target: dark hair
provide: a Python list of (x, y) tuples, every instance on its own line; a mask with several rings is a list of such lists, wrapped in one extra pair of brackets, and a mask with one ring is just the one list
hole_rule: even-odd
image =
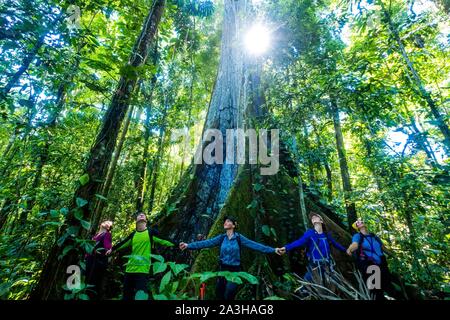
[(236, 227), (237, 225), (237, 219), (233, 216), (225, 216), (223, 220), (224, 223), (226, 220), (230, 220)]
[[(323, 232), (327, 232), (327, 229), (325, 224), (324, 219), (321, 215), (315, 212), (311, 212), (309, 215), (309, 221), (313, 220), (312, 219), (312, 217), (317, 216), (321, 218), (323, 223), (322, 224), (322, 228)], [(314, 225), (313, 226), (314, 228)]]
[(317, 216), (321, 218), (323, 221), (323, 217), (319, 214), (313, 211), (311, 212), (310, 212), (309, 216), (309, 220), (313, 219), (312, 218), (312, 217)]

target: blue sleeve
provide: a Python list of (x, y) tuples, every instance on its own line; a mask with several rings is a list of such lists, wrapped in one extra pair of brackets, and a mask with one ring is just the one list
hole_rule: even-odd
[(293, 242), (289, 244), (285, 245), (286, 250), (289, 251), (290, 251), (298, 247), (304, 246), (311, 236), (311, 230), (307, 230), (303, 235), (303, 236)]
[(275, 252), (275, 248), (270, 247), (251, 240), (247, 238), (242, 235), (239, 235), (239, 236), (241, 240), (241, 244), (246, 247), (250, 249), (264, 253), (273, 253)]
[(334, 247), (340, 251), (345, 253), (346, 251), (347, 250), (330, 235), (332, 234), (328, 234), (328, 238)]
[(221, 239), (223, 239), (223, 235), (222, 234), (213, 238), (205, 240), (193, 242), (188, 244), (187, 249), (194, 250), (202, 249), (205, 248), (209, 248), (217, 246), (221, 243)]
[(355, 242), (359, 244), (360, 239), (360, 235), (361, 234), (357, 233), (353, 235), (352, 239), (352, 243), (353, 243)]

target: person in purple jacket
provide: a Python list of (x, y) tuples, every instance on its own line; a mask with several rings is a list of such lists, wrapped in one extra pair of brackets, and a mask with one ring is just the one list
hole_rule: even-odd
[(112, 237), (111, 232), (113, 224), (112, 221), (103, 221), (100, 225), (99, 232), (91, 239), (95, 241), (95, 245), (91, 253), (86, 256), (86, 284), (92, 286), (88, 288), (89, 290), (91, 299), (96, 299), (101, 298), (102, 292), (101, 292), (103, 280), (105, 275), (108, 263), (108, 259), (106, 252), (112, 248)]
[(293, 242), (288, 244), (281, 248), (282, 253), (292, 250), (299, 247), (306, 246), (307, 248), (307, 253), (308, 261), (307, 272), (304, 277), (307, 281), (319, 280), (323, 283), (326, 275), (330, 275), (333, 271), (333, 267), (334, 263), (332, 258), (330, 244), (340, 251), (345, 253), (346, 249), (340, 244), (326, 231), (322, 217), (316, 213), (311, 213), (310, 218), (313, 228), (309, 229), (298, 239)]

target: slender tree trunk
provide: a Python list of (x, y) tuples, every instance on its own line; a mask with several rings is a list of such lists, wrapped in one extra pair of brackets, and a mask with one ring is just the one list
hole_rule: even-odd
[(164, 140), (166, 128), (165, 119), (166, 116), (164, 114), (163, 119), (163, 124), (161, 128), (160, 129), (158, 140), (158, 149), (157, 154), (154, 161), (152, 173), (153, 174), (151, 188), (150, 187), (149, 205), (148, 212), (152, 212), (153, 208), (154, 208), (155, 196), (156, 189), (159, 173), (162, 156), (164, 148)]
[(396, 42), (401, 55), (405, 62), (406, 66), (409, 71), (409, 75), (412, 83), (416, 85), (418, 94), (425, 100), (429, 108), (429, 109), (435, 120), (439, 129), (444, 137), (444, 144), (446, 148), (448, 154), (450, 151), (450, 131), (449, 127), (446, 123), (443, 116), (440, 111), (435, 101), (425, 87), (420, 77), (408, 55), (406, 51), (397, 29), (394, 24), (392, 20), (390, 12), (386, 8), (382, 0), (377, 1), (381, 6), (384, 17), (389, 29), (393, 36)]
[(304, 192), (303, 187), (303, 183), (301, 175), (301, 171), (297, 146), (297, 143), (295, 135), (293, 137), (293, 147), (295, 163), (299, 166), (297, 179), (299, 197), (300, 210), (302, 219), (305, 229), (305, 231), (308, 225), (308, 219), (306, 209)]
[(149, 165), (149, 159), (148, 161), (149, 156), (150, 132), (151, 128), (150, 127), (150, 115), (151, 111), (150, 100), (149, 104), (146, 109), (146, 120), (144, 126), (144, 145), (139, 175), (136, 182), (137, 197), (136, 202), (136, 211), (140, 212), (143, 210), (145, 189), (145, 182), (148, 169)]
[[(333, 196), (333, 191), (332, 172), (330, 166), (328, 162), (327, 156), (328, 155), (324, 154), (321, 160), (324, 166), (326, 172), (327, 182), (327, 189), (328, 191), (327, 198), (331, 203)], [(324, 151), (324, 147), (322, 143), (317, 129), (313, 121), (312, 125), (314, 133), (315, 134), (317, 143), (319, 147)]]
[[(118, 162), (129, 127), (131, 120), (133, 112), (133, 106), (129, 110), (128, 114), (123, 126), (122, 131), (115, 149), (112, 159), (101, 193), (103, 197), (108, 197), (109, 193), (116, 170)], [(106, 204), (105, 200), (99, 199), (97, 203), (95, 215), (99, 217), (99, 221), (102, 214), (103, 210)], [(95, 231), (97, 225), (92, 225), (91, 232), (91, 236)]]
[[(145, 21), (140, 35), (136, 42), (127, 66), (130, 71), (121, 76), (110, 105), (104, 117), (102, 126), (90, 153), (85, 172), (89, 177), (89, 181), (85, 184), (79, 186), (75, 192), (72, 208), (68, 215), (64, 226), (59, 233), (58, 237), (60, 241), (54, 244), (45, 263), (38, 283), (32, 292), (31, 299), (62, 298), (63, 292), (62, 288), (67, 277), (66, 270), (71, 265), (77, 265), (83, 253), (75, 249), (65, 253), (63, 249), (69, 245), (76, 245), (75, 239), (80, 236), (86, 236), (89, 230), (83, 230), (79, 219), (90, 221), (95, 226), (98, 222), (100, 217), (94, 213), (95, 196), (99, 191), (108, 169), (121, 125), (128, 109), (131, 97), (138, 79), (136, 68), (144, 65), (148, 56), (150, 46), (153, 42), (165, 5), (165, 0), (155, 0)], [(80, 199), (88, 202), (80, 206)]]
[[(139, 175), (135, 184), (137, 192), (136, 203), (136, 211), (141, 212), (143, 209), (144, 204), (145, 196), (144, 198), (146, 183), (145, 185), (146, 177), (149, 165), (149, 154), (150, 136), (151, 130), (150, 123), (152, 107), (152, 102), (154, 87), (156, 83), (156, 76), (154, 76), (151, 81), (149, 90), (151, 91), (147, 94), (144, 87), (142, 87), (142, 92), (146, 102), (146, 119), (144, 125), (144, 145), (141, 163), (139, 171)], [(156, 65), (157, 57), (157, 49), (155, 48), (153, 60)]]
[(311, 149), (308, 137), (309, 135), (306, 125), (305, 121), (304, 120), (302, 124), (303, 128), (303, 131), (305, 147), (307, 151), (308, 157), (307, 155), (308, 172), (310, 183), (310, 184), (315, 185), (316, 183), (316, 178), (314, 172), (313, 163), (312, 163), (310, 154), (312, 150)]
[(330, 104), (333, 121), (335, 132), (335, 136), (341, 174), (342, 180), (347, 217), (349, 228), (351, 231), (351, 225), (357, 218), (356, 205), (349, 198), (352, 192), (352, 188), (347, 160), (345, 147), (344, 142), (339, 115), (339, 110), (336, 102), (333, 98)]

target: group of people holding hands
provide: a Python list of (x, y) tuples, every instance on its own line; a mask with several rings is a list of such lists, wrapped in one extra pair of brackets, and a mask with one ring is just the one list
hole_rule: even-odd
[[(242, 271), (241, 262), (241, 248), (245, 247), (252, 250), (267, 254), (275, 253), (281, 256), (299, 247), (306, 247), (306, 251), (308, 260), (307, 269), (304, 279), (308, 281), (323, 280), (325, 275), (331, 275), (334, 271), (334, 261), (331, 250), (331, 246), (351, 256), (355, 255), (357, 267), (365, 281), (371, 274), (366, 271), (371, 265), (379, 266), (381, 281), (381, 287), (370, 290), (375, 299), (384, 299), (384, 292), (390, 285), (390, 276), (385, 255), (385, 250), (382, 241), (375, 235), (369, 232), (363, 220), (359, 219), (351, 225), (357, 231), (353, 236), (351, 243), (347, 249), (334, 239), (326, 229), (322, 216), (316, 213), (310, 213), (310, 220), (312, 227), (305, 232), (300, 238), (279, 248), (274, 248), (251, 240), (236, 231), (238, 222), (234, 217), (228, 216), (223, 219), (224, 232), (210, 239), (202, 240), (189, 243), (181, 242), (178, 247), (182, 250), (196, 250), (215, 247), (220, 247), (219, 262), (219, 270), (235, 272)], [(92, 238), (96, 243), (93, 253), (87, 256), (86, 273), (86, 283), (91, 285), (97, 293), (100, 289), (103, 276), (106, 270), (108, 255), (131, 246), (131, 251), (126, 266), (123, 289), (123, 300), (133, 300), (138, 291), (142, 291), (148, 295), (149, 275), (150, 271), (152, 242), (165, 246), (175, 246), (172, 242), (159, 238), (154, 230), (147, 226), (147, 216), (141, 212), (136, 215), (136, 230), (113, 247), (111, 241), (112, 222), (106, 221), (101, 224), (99, 232)], [(218, 277), (216, 288), (216, 297), (220, 300), (234, 300), (239, 286), (223, 277)]]

